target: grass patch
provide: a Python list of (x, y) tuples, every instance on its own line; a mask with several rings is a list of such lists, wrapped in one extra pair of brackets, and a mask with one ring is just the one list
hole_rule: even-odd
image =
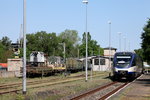
[(22, 78), (16, 78), (12, 77), (10, 78), (0, 78), (0, 84), (4, 84), (17, 82), (21, 82), (22, 80)]
[[(104, 84), (111, 81), (110, 79), (106, 78), (108, 76), (108, 72), (93, 72), (93, 75), (100, 75), (96, 77), (91, 78), (93, 79), (91, 81), (90, 79), (90, 75), (88, 81), (86, 83), (84, 78), (84, 76), (82, 80), (80, 80), (69, 82), (66, 83), (53, 85), (49, 86), (45, 86), (37, 88), (27, 89), (27, 93), (25, 97), (21, 93), (16, 95), (8, 94), (6, 99), (5, 98), (1, 98), (3, 96), (0, 96), (0, 99), (1, 100), (32, 100), (56, 100), (72, 95), (74, 95), (80, 92), (88, 90), (88, 89), (96, 87), (102, 84)], [(54, 81), (58, 81), (66, 79), (70, 77), (81, 75), (85, 75), (85, 72), (79, 72), (77, 73), (71, 74), (71, 75), (66, 77), (63, 75), (54, 76), (46, 77), (42, 78), (44, 79), (38, 78), (31, 78), (27, 80), (42, 80), (46, 79), (47, 80), (58, 79)], [(19, 81), (21, 80), (17, 80), (15, 81)], [(90, 74), (90, 72), (88, 73)], [(9, 99), (8, 97), (9, 95)]]
[[(67, 83), (54, 85), (52, 86), (47, 86), (43, 87), (40, 91), (38, 88), (38, 91), (36, 93), (36, 95), (40, 96), (37, 98), (43, 98), (43, 95), (46, 95), (47, 99), (46, 97), (45, 100), (49, 99), (52, 100), (62, 99), (60, 98), (65, 97), (70, 95), (74, 95), (78, 93), (79, 92), (85, 91), (91, 88), (93, 88), (99, 86), (101, 84), (102, 84), (106, 83), (110, 81), (109, 79), (104, 79), (104, 74), (103, 77), (96, 77), (91, 80), (89, 78), (88, 82), (85, 82), (85, 80), (80, 80)], [(33, 90), (32, 91), (32, 92), (36, 91), (37, 89)]]

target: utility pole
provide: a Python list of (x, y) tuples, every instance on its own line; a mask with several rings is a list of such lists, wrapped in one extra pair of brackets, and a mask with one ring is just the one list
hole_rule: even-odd
[(23, 5), (23, 32), (24, 38), (23, 51), (23, 94), (26, 94), (26, 0), (24, 0)]
[[(63, 54), (64, 62), (65, 68), (66, 66), (66, 58), (65, 54), (66, 50), (66, 46), (65, 42), (61, 43), (58, 43), (63, 46)], [(65, 77), (67, 74), (67, 69), (66, 67), (65, 70)]]
[(65, 69), (65, 77), (67, 75), (67, 71), (66, 60), (65, 51), (66, 53), (66, 46), (65, 42), (63, 43), (64, 53), (63, 51), (64, 55), (64, 63), (66, 68)]
[(65, 51), (66, 46), (64, 41), (63, 45), (64, 51), (64, 63), (66, 63), (66, 59), (65, 55), (66, 49)]
[(87, 34), (88, 36), (87, 29), (87, 10), (88, 0), (83, 0), (83, 3), (87, 4), (86, 5), (86, 65), (85, 69), (86, 73), (86, 77), (85, 81), (89, 80), (88, 79), (88, 70), (87, 72), (88, 66), (88, 57), (87, 59), (88, 55), (88, 39)]
[(99, 46), (99, 71), (101, 71), (101, 70), (100, 66), (101, 68), (100, 64), (101, 66), (100, 61), (100, 44)]
[(128, 44), (129, 42), (128, 48), (129, 53), (130, 51), (130, 39), (129, 41)]
[(23, 27), (22, 23), (20, 29), (19, 41), (20, 47), (23, 48), (23, 29), (22, 25)]
[(123, 33), (119, 32), (118, 31), (119, 37), (119, 49), (121, 53), (121, 34)]
[(80, 52), (78, 47), (78, 60), (80, 57), (79, 56), (81, 55), (79, 54)]
[(126, 37), (124, 37), (124, 53), (126, 50)]
[(109, 26), (109, 71), (111, 67), (111, 22), (110, 21), (108, 22)]

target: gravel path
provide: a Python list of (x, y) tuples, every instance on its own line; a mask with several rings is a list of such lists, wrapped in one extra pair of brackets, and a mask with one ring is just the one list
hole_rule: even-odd
[(150, 100), (150, 74), (146, 74), (148, 75), (143, 75), (138, 79), (125, 88), (115, 95), (110, 98), (109, 100)]
[(81, 100), (100, 100), (98, 99), (105, 95), (111, 91), (112, 91), (117, 88), (124, 83), (117, 83), (113, 85), (104, 89), (102, 89), (102, 90), (95, 93), (84, 98), (80, 99)]

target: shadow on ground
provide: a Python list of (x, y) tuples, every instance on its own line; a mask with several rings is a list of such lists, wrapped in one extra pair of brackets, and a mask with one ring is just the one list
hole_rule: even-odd
[(145, 86), (150, 86), (150, 74), (143, 74), (145, 75), (141, 78), (136, 80), (136, 83), (141, 84)]
[(130, 82), (134, 80), (134, 79), (120, 78), (122, 79), (114, 79), (114, 77), (109, 75), (110, 76), (107, 76), (103, 79), (110, 79), (112, 81), (125, 82)]

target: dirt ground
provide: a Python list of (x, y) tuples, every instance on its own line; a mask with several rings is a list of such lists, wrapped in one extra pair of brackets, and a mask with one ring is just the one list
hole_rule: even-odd
[(115, 95), (108, 99), (111, 100), (150, 100), (150, 74), (145, 74), (143, 75), (129, 85), (125, 88), (119, 92)]

